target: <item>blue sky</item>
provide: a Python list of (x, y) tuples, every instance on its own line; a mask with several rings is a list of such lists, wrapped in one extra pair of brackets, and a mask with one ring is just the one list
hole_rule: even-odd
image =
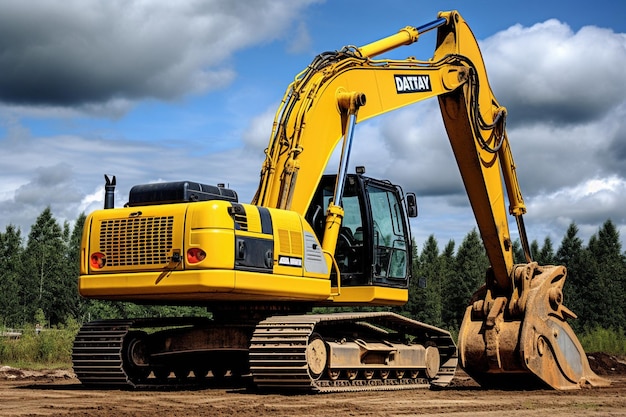
[[(490, 1), (239, 1), (94, 1), (0, 0), (0, 147), (0, 230), (13, 223), (26, 235), (40, 212), (48, 205), (59, 220), (72, 222), (79, 214), (102, 207), (104, 173), (118, 176), (117, 206), (124, 204), (131, 185), (156, 181), (191, 180), (212, 184), (222, 182), (237, 190), (242, 201), (248, 202), (254, 193), (275, 110), (289, 82), (319, 53), (349, 45), (360, 46), (394, 33), (404, 26), (419, 26), (435, 19), (438, 11), (458, 9), (480, 41), (495, 97), (509, 109), (509, 135), (529, 213), (525, 216), (530, 239), (541, 241), (549, 235), (557, 247), (569, 223), (576, 222), (585, 240), (609, 217), (619, 228), (623, 242), (626, 235), (626, 79), (623, 69), (626, 64), (626, 3), (619, 1), (533, 1), (502, 3)], [(368, 174), (389, 179), (418, 194), (421, 215), (412, 225), (418, 244), (433, 233), (442, 247), (450, 238), (459, 243), (475, 225), (434, 101), (413, 106), (358, 126), (352, 165), (367, 165)], [(399, 57), (429, 58), (434, 46), (434, 33), (427, 33), (415, 45), (393, 52)]]

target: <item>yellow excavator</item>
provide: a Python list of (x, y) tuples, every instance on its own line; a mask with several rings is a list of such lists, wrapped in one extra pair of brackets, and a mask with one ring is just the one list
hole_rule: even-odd
[[(507, 112), (493, 97), (479, 48), (469, 26), (454, 10), (421, 27), (405, 27), (396, 34), (361, 47), (345, 47), (338, 51), (322, 53), (290, 84), (277, 112), (261, 172), (259, 187), (251, 204), (240, 203), (235, 190), (188, 181), (135, 185), (124, 208), (114, 208), (113, 195), (116, 180), (107, 178), (105, 208), (87, 216), (82, 240), (79, 291), (84, 297), (108, 300), (203, 306), (211, 312), (211, 318), (159, 318), (103, 320), (84, 324), (73, 345), (73, 367), (82, 384), (93, 386), (176, 387), (242, 378), (260, 389), (326, 392), (448, 386), (459, 364), (483, 386), (542, 386), (565, 389), (608, 384), (591, 371), (584, 351), (566, 320), (576, 316), (562, 304), (562, 288), (567, 272), (563, 266), (539, 266), (531, 258), (522, 218), (526, 210), (520, 191), (505, 127)], [(458, 349), (448, 331), (381, 309), (354, 309), (350, 312), (313, 314), (315, 306), (369, 307), (398, 306), (407, 302), (412, 256), (409, 217), (417, 216), (416, 196), (387, 181), (367, 177), (362, 167), (348, 174), (355, 124), (389, 111), (437, 96), (450, 142), (491, 264), (484, 285), (469, 302), (459, 335)], [(416, 42), (421, 34), (437, 29), (436, 51), (430, 60), (376, 58), (384, 53)], [(515, 217), (528, 263), (515, 266), (504, 196), (508, 194), (509, 213)], [(341, 142), (341, 156), (335, 174), (325, 175), (331, 154)]]

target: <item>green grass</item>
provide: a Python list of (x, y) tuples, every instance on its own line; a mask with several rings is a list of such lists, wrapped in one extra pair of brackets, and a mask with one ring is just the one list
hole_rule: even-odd
[(597, 327), (579, 335), (579, 339), (586, 352), (602, 352), (616, 356), (626, 356), (626, 335), (623, 329), (606, 329)]
[(71, 368), (71, 353), (73, 341), (78, 328), (75, 326), (70, 326), (58, 329), (44, 330), (37, 334), (33, 326), (29, 326), (24, 329), (21, 338), (14, 340), (15, 339), (0, 338), (0, 365), (9, 366), (25, 369), (48, 369)]

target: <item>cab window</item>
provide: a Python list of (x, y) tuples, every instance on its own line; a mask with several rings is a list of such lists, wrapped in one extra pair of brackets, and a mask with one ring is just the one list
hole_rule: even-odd
[(367, 185), (367, 192), (371, 207), (373, 226), (374, 273), (374, 277), (393, 279), (406, 279), (408, 271), (406, 232), (400, 204), (394, 192), (371, 185)]

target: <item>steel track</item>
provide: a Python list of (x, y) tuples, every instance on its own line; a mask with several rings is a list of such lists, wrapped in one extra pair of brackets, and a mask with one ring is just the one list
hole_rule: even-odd
[(129, 332), (138, 327), (159, 327), (189, 325), (206, 322), (204, 319), (193, 318), (191, 319), (153, 319), (121, 320), (106, 320), (90, 322), (82, 326), (74, 340), (72, 356), (74, 373), (84, 386), (91, 387), (146, 389), (175, 389), (192, 388), (206, 385), (207, 381), (193, 378), (182, 379), (169, 378), (164, 380), (155, 378), (147, 378), (145, 374), (140, 374), (133, 372), (124, 359), (124, 341)]
[[(447, 386), (454, 376), (458, 360), (457, 351), (449, 333), (393, 313), (347, 313), (345, 314), (332, 314), (289, 316), (273, 316), (259, 323), (252, 337), (250, 349), (250, 367), (255, 385), (260, 389), (280, 391), (291, 390), (322, 392), (343, 392), (410, 389)], [(324, 376), (316, 378), (309, 373), (306, 350), (309, 338), (320, 323), (333, 322), (363, 322), (423, 338), (428, 333), (428, 341), (436, 344), (443, 358), (439, 372), (433, 380), (429, 381), (425, 378), (349, 379), (332, 380)]]

